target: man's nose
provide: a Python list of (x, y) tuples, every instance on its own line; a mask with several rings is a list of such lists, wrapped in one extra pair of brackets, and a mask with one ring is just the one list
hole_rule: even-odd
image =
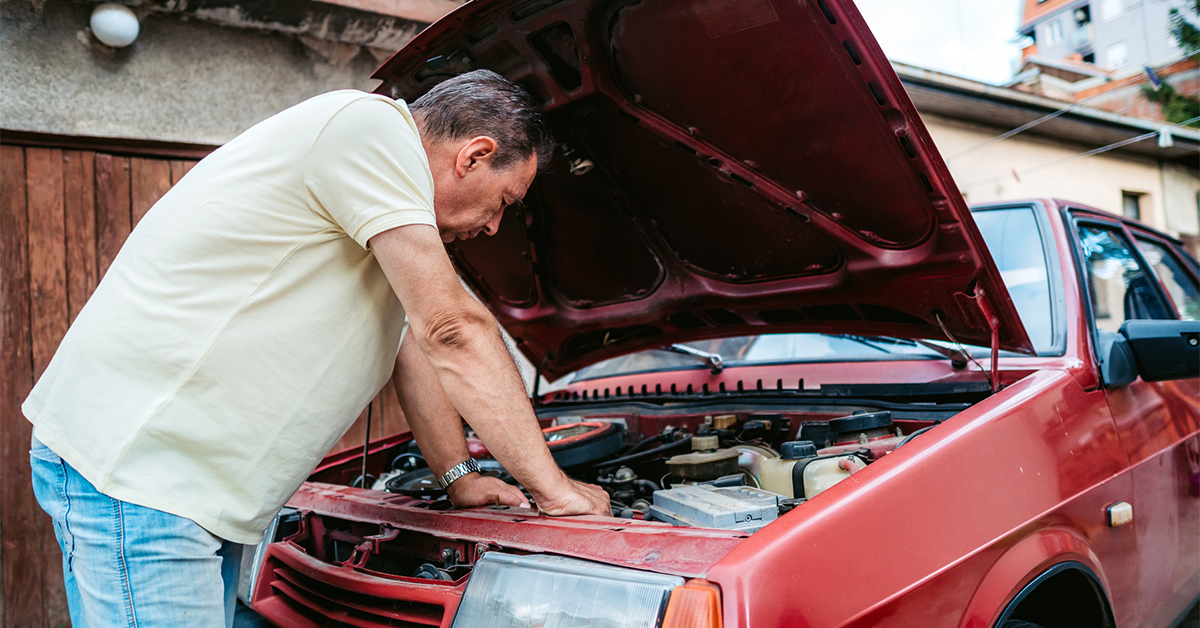
[(484, 231), (486, 235), (490, 236), (494, 235), (498, 232), (499, 226), (503, 216), (503, 211), (501, 211), (490, 221), (484, 226)]

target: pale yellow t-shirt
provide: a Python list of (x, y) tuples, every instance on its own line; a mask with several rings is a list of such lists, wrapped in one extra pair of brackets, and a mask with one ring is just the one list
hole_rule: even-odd
[(221, 538), (255, 544), (271, 519), (389, 378), (406, 325), (405, 311), (366, 244), (370, 237), (394, 227), (418, 224), (435, 227), (432, 177), (417, 129), (404, 102), (348, 89), (318, 96), (261, 122), (202, 160), (139, 221), (22, 408), (40, 439), (106, 495), (189, 518)]

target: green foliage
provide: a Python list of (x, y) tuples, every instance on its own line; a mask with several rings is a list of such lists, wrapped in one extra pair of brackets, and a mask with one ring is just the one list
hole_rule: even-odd
[[(1170, 32), (1180, 44), (1185, 54), (1191, 56), (1200, 54), (1200, 30), (1180, 9), (1170, 9)], [(1195, 0), (1190, 8), (1193, 15), (1200, 16), (1200, 0)]]
[[(1194, 96), (1188, 96), (1180, 94), (1169, 84), (1164, 82), (1159, 90), (1155, 90), (1151, 84), (1143, 85), (1141, 89), (1142, 94), (1149, 100), (1159, 104), (1166, 120), (1174, 124), (1179, 124), (1200, 116), (1200, 99)], [(1187, 125), (1200, 128), (1200, 121), (1192, 121)]]
[[(1179, 94), (1172, 86), (1164, 82), (1159, 90), (1155, 90), (1152, 85), (1144, 85), (1141, 89), (1142, 94), (1149, 100), (1159, 104), (1165, 119), (1173, 124), (1180, 124), (1200, 115), (1200, 101), (1197, 97)], [(1200, 27), (1190, 19), (1187, 13), (1200, 18), (1200, 0), (1192, 0), (1184, 10), (1174, 8), (1170, 10), (1170, 33), (1179, 43), (1185, 55), (1192, 57), (1200, 57)], [(1200, 127), (1200, 123), (1192, 122), (1187, 126)]]

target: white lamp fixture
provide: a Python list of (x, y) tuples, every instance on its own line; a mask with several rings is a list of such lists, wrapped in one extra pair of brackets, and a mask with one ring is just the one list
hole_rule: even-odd
[(106, 45), (116, 48), (128, 46), (135, 41), (139, 33), (139, 23), (135, 14), (127, 6), (110, 2), (97, 6), (90, 17), (90, 26), (93, 33), (98, 40)]

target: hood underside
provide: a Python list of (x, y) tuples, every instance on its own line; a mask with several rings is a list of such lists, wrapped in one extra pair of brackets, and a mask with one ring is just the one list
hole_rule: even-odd
[(475, 0), (430, 26), (376, 72), (381, 93), (411, 101), (445, 78), (478, 68), (491, 69), (522, 85), (539, 100), (559, 146), (553, 165), (538, 176), (522, 207), (507, 210), (498, 234), (447, 246), (461, 273), (530, 358), (551, 379), (591, 363), (631, 351), (709, 337), (800, 331), (947, 339), (939, 321), (958, 341), (987, 346), (995, 326), (1003, 349), (1033, 352), (997, 270), (949, 173), (891, 67), (850, 0)]

